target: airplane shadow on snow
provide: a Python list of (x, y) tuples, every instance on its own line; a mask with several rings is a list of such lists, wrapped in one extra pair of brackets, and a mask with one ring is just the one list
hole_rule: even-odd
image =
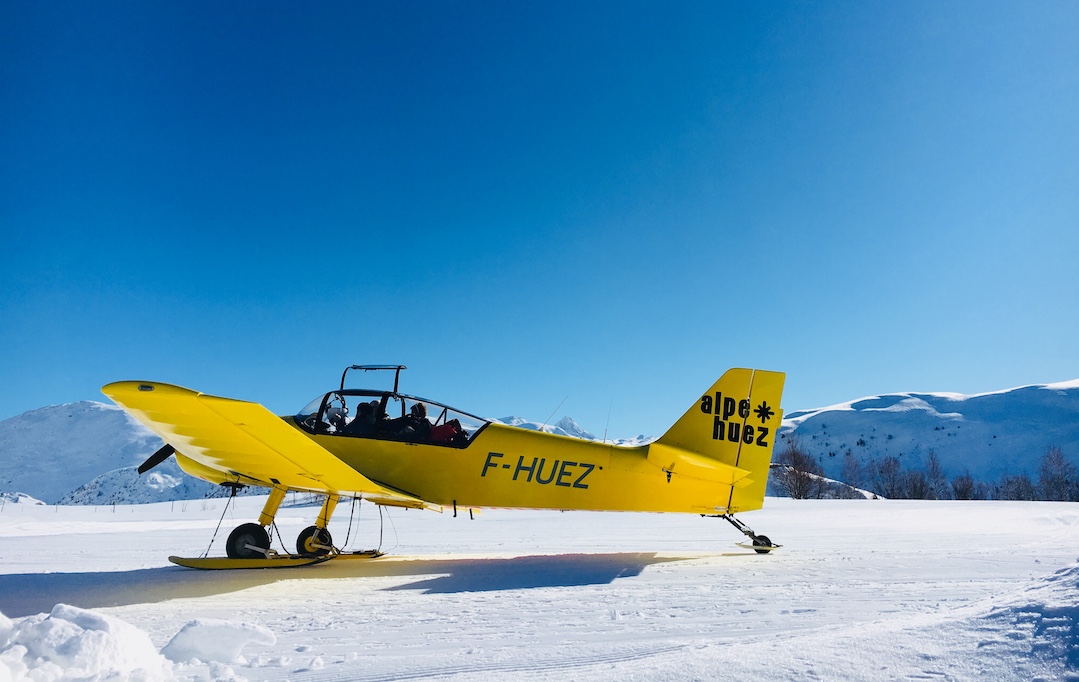
[(289, 569), (263, 569), (212, 571), (188, 569), (175, 566), (116, 572), (17, 574), (0, 575), (0, 612), (11, 619), (51, 611), (55, 604), (62, 603), (83, 608), (97, 608), (161, 602), (172, 599), (209, 597), (288, 580), (302, 580), (423, 576), (419, 581), (383, 588), (390, 591), (419, 590), (426, 594), (497, 591), (550, 587), (571, 587), (608, 584), (617, 579), (637, 576), (648, 566), (667, 562), (684, 561), (689, 558), (660, 557), (653, 553), (611, 553), (542, 555), (502, 558), (423, 559), (399, 557), (383, 557), (376, 559), (340, 559), (315, 566)]

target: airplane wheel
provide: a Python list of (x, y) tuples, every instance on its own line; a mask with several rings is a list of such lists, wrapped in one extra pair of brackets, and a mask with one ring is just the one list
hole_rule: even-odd
[[(332, 545), (332, 539), (331, 535), (327, 529), (321, 529), (315, 526), (310, 526), (302, 531), (299, 535), (297, 541), (297, 551), (299, 555), (314, 556), (322, 556), (329, 553), (329, 549)], [(319, 547), (315, 545), (322, 545), (325, 547)]]
[[(754, 536), (752, 542), (753, 546), (764, 547), (770, 547), (773, 545), (767, 536), (760, 535), (762, 536)], [(756, 553), (761, 554), (767, 554), (771, 550), (765, 549), (755, 549)]]
[(233, 530), (228, 539), (226, 545), (227, 557), (236, 559), (257, 558), (265, 558), (266, 554), (255, 549), (249, 548), (248, 545), (266, 550), (270, 548), (270, 538), (265, 528), (257, 523), (245, 523)]

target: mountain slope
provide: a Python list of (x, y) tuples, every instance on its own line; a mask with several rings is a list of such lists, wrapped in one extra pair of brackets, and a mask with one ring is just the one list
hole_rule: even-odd
[(137, 466), (163, 445), (160, 439), (118, 407), (91, 400), (36, 409), (0, 422), (0, 493), (25, 494), (49, 504), (99, 504), (136, 503), (198, 498), (220, 495), (220, 487), (183, 475), (172, 458), (141, 478), (136, 471)]
[(161, 440), (117, 407), (89, 401), (40, 408), (0, 422), (0, 491), (26, 493), (49, 504), (56, 503), (75, 486), (90, 480), (106, 471), (139, 463), (161, 446)]
[(840, 479), (845, 454), (849, 453), (863, 462), (888, 456), (898, 456), (904, 468), (920, 468), (931, 450), (936, 454), (947, 476), (954, 476), (968, 472), (977, 479), (995, 481), (1003, 475), (1026, 474), (1036, 479), (1041, 460), (1050, 446), (1061, 446), (1069, 460), (1075, 461), (1079, 452), (1079, 380), (1061, 383), (1028, 386), (985, 394), (969, 395), (950, 393), (900, 393), (868, 397), (828, 407), (789, 413), (784, 421), (783, 433), (794, 436), (821, 463), (827, 476)]
[[(117, 406), (90, 401), (39, 408), (0, 422), (0, 491), (14, 501), (22, 495), (51, 504), (86, 505), (129, 504), (218, 497), (228, 493), (222, 488), (184, 474), (172, 457), (140, 477), (136, 467), (163, 444), (160, 439)], [(501, 421), (514, 426), (592, 440), (597, 439), (569, 417), (564, 417), (555, 425), (543, 425), (514, 416)], [(621, 444), (638, 444), (635, 440), (613, 442)], [(248, 488), (247, 493), (264, 492)]]
[[(902, 393), (873, 396), (823, 408), (788, 413), (781, 433), (796, 437), (821, 464), (827, 477), (842, 480), (843, 458), (847, 452), (863, 462), (897, 456), (905, 469), (921, 468), (930, 451), (935, 452), (949, 478), (967, 472), (978, 479), (991, 482), (1006, 474), (1024, 473), (1036, 479), (1042, 457), (1050, 446), (1060, 446), (1071, 461), (1079, 460), (1079, 385), (1079, 381), (1031, 386), (978, 395), (947, 393)], [(156, 436), (116, 406), (87, 401), (37, 409), (0, 422), (0, 493), (21, 493), (50, 504), (116, 504), (203, 498), (221, 495), (220, 488), (183, 474), (171, 458), (148, 474), (139, 477), (134, 468), (162, 445)], [(514, 426), (592, 440), (598, 439), (568, 416), (553, 425), (543, 425), (518, 417), (507, 417), (497, 421)], [(631, 439), (606, 439), (610, 443), (635, 447), (653, 440), (640, 435)]]

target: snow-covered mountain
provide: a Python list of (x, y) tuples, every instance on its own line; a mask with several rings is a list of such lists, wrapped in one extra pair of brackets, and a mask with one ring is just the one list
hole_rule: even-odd
[[(997, 481), (1003, 474), (1026, 474), (1036, 479), (1040, 462), (1049, 447), (1060, 446), (1069, 460), (1079, 462), (1079, 380), (1069, 382), (1030, 386), (979, 395), (947, 393), (903, 393), (874, 396), (814, 410), (793, 411), (785, 416), (783, 434), (795, 437), (820, 462), (827, 477), (841, 480), (844, 455), (849, 452), (863, 463), (895, 455), (906, 469), (919, 469), (932, 450), (950, 478), (967, 472), (980, 481)], [(0, 422), (0, 493), (13, 503), (17, 492), (49, 504), (123, 504), (213, 497), (225, 494), (221, 488), (183, 474), (172, 458), (140, 477), (135, 468), (162, 445), (159, 438), (116, 406), (87, 401), (37, 409)], [(601, 440), (567, 416), (551, 426), (513, 416), (496, 420), (512, 426), (590, 440)], [(654, 440), (643, 435), (627, 439), (606, 439), (609, 443), (634, 447)]]
[[(0, 422), (0, 493), (9, 502), (85, 505), (132, 504), (213, 497), (228, 494), (224, 489), (184, 474), (172, 457), (140, 477), (136, 468), (163, 444), (158, 437), (118, 407), (91, 400), (37, 409)], [(544, 425), (517, 417), (509, 417), (499, 421), (513, 426), (591, 440), (598, 439), (567, 416), (554, 425)], [(608, 440), (614, 444), (635, 445), (650, 440), (642, 436), (636, 439)], [(248, 488), (247, 493), (265, 492)]]
[[(57, 503), (68, 505), (91, 505), (136, 504), (155, 502), (223, 497), (230, 494), (229, 490), (185, 474), (173, 458), (169, 458), (145, 474), (138, 474), (136, 465), (107, 471), (90, 481), (71, 490)], [(247, 488), (237, 494), (265, 494), (265, 489)]]
[(163, 445), (160, 439), (118, 407), (91, 400), (36, 409), (0, 422), (0, 493), (23, 494), (49, 504), (111, 504), (152, 502), (220, 496), (222, 492), (219, 487), (182, 474), (174, 460), (168, 460), (148, 474), (141, 477), (136, 473), (137, 466)]
[(570, 417), (564, 417), (554, 425), (543, 424), (515, 416), (499, 418), (497, 421), (511, 426), (548, 433), (592, 440), (597, 439), (592, 434), (581, 427)]
[[(571, 417), (565, 416), (559, 421), (553, 425), (539, 423), (516, 416), (510, 416), (494, 420), (514, 427), (594, 441), (603, 440), (582, 427)], [(640, 435), (632, 438), (606, 438), (607, 443), (629, 447), (646, 444), (656, 438)]]
[(1079, 380), (1060, 383), (1028, 386), (984, 394), (968, 395), (952, 393), (901, 393), (873, 396), (823, 408), (787, 413), (781, 433), (794, 436), (821, 464), (827, 477), (841, 479), (844, 456), (849, 453), (862, 462), (896, 456), (907, 470), (921, 468), (930, 452), (934, 452), (949, 478), (966, 473), (981, 481), (996, 481), (1003, 475), (1026, 474), (1036, 480), (1042, 458), (1051, 446), (1060, 447), (1069, 461), (1079, 461)]

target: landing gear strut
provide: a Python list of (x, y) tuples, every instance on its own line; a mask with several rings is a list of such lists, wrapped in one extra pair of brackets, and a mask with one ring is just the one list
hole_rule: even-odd
[[(287, 493), (285, 488), (275, 486), (271, 491), (257, 522), (242, 524), (231, 533), (226, 544), (226, 554), (231, 559), (270, 559), (278, 555), (270, 549), (271, 543), (268, 529), (272, 526), (275, 516)], [(331, 535), (327, 528), (330, 518), (339, 500), (338, 496), (330, 494), (326, 499), (321, 508), (315, 524), (300, 532), (296, 545), (298, 555), (305, 557), (324, 557), (338, 552), (333, 545)]]
[(332, 538), (327, 528), (331, 516), (339, 500), (338, 496), (330, 494), (326, 498), (321, 508), (315, 524), (303, 530), (297, 538), (297, 553), (304, 556), (324, 556), (332, 552), (336, 551), (332, 543)]
[[(232, 531), (226, 544), (226, 553), (229, 558), (236, 559), (262, 559), (270, 557), (271, 542), (268, 529), (273, 523), (274, 517), (285, 496), (286, 492), (284, 488), (273, 487), (257, 523), (244, 523)], [(235, 496), (235, 486), (232, 492)]]
[(766, 554), (782, 546), (773, 544), (767, 536), (755, 534), (750, 528), (730, 514), (714, 515), (714, 517), (724, 519), (745, 535), (750, 538), (752, 544), (749, 547), (759, 554)]

